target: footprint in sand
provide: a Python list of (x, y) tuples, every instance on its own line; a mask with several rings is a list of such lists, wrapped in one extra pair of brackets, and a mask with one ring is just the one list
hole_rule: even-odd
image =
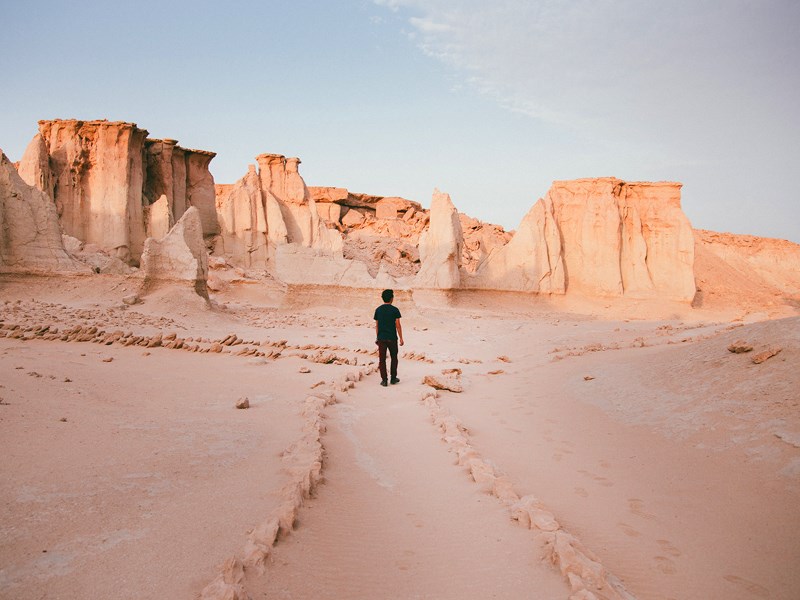
[(628, 524), (620, 522), (618, 525), (625, 535), (632, 537), (640, 537), (641, 533), (637, 530)]
[(680, 550), (667, 540), (659, 539), (661, 540), (657, 540), (657, 543), (660, 547), (662, 551), (674, 557), (678, 557), (682, 554)]
[(630, 512), (640, 517), (651, 520), (655, 520), (656, 516), (653, 514), (644, 511), (644, 501), (637, 499), (630, 499), (628, 500)]
[(739, 586), (754, 596), (761, 598), (769, 598), (773, 596), (770, 591), (764, 587), (758, 584), (734, 575), (727, 575), (723, 578), (729, 582)]
[(589, 471), (583, 470), (579, 470), (580, 473), (586, 476), (591, 478), (600, 485), (607, 487), (614, 486), (614, 482), (605, 477), (603, 477)]
[(655, 556), (654, 560), (656, 564), (656, 568), (661, 572), (668, 575), (673, 575), (677, 572), (677, 568), (672, 560), (666, 557), (662, 556)]

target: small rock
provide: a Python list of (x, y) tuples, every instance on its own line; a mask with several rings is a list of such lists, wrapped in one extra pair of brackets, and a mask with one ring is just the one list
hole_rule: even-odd
[(501, 369), (496, 369), (498, 370), (495, 370), (488, 372), (488, 375), (495, 375), (504, 374), (505, 372), (505, 371)]
[(114, 360), (113, 357), (108, 357), (103, 359), (102, 358), (102, 362), (109, 363), (113, 361)]
[(461, 393), (463, 389), (462, 385), (456, 381), (447, 379), (443, 380), (431, 375), (426, 375), (423, 380), (422, 383), (439, 390), (448, 390), (457, 393)]
[(511, 359), (507, 356), (503, 355), (497, 357), (497, 360), (508, 363), (512, 362), (511, 361)]
[(589, 381), (595, 379), (595, 377), (590, 375), (586, 375), (582, 378), (586, 381)]
[(311, 373), (311, 369), (305, 366), (301, 367), (300, 366), (299, 373)]
[(63, 417), (58, 420), (61, 422), (67, 422), (67, 418), (65, 417)]
[(772, 357), (776, 355), (782, 351), (782, 347), (773, 347), (763, 351), (753, 356), (751, 360), (754, 364), (758, 364), (762, 363)]
[(133, 305), (137, 304), (141, 301), (137, 295), (129, 295), (122, 298), (122, 302), (127, 305)]
[(462, 370), (458, 368), (450, 368), (448, 369), (444, 369), (441, 371), (443, 375), (454, 375), (459, 378), (462, 373)]
[(249, 399), (246, 397), (244, 397), (237, 400), (236, 405), (235, 405), (237, 409), (248, 409), (250, 406)]
[(749, 352), (753, 350), (753, 346), (743, 341), (737, 341), (728, 346), (728, 350), (732, 353), (744, 353)]

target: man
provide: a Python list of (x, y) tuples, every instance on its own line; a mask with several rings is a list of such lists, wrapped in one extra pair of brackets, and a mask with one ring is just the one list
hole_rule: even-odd
[(400, 346), (404, 345), (402, 330), (400, 321), (401, 315), (400, 311), (392, 305), (394, 296), (393, 290), (387, 289), (382, 292), (383, 304), (376, 309), (374, 315), (376, 335), (376, 341), (379, 353), (379, 368), (381, 376), (381, 386), (387, 387), (386, 353), (388, 348), (391, 359), (391, 385), (400, 382), (397, 377), (398, 355), (398, 336)]

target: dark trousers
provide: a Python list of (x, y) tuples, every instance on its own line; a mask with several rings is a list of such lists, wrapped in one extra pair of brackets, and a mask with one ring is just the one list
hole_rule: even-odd
[(386, 356), (387, 348), (391, 358), (391, 365), (390, 370), (392, 379), (397, 377), (398, 357), (398, 340), (377, 340), (379, 359), (379, 369), (382, 380), (387, 380)]

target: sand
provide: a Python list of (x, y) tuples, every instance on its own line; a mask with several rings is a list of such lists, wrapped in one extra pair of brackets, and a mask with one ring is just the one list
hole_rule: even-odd
[[(406, 339), (397, 385), (382, 389), (375, 368), (372, 292), (269, 287), (268, 282), (229, 288), (205, 310), (182, 290), (165, 290), (132, 307), (120, 302), (134, 282), (115, 276), (65, 278), (3, 278), (0, 287), (0, 447), (4, 460), (0, 469), (0, 598), (195, 598), (227, 590), (234, 598), (574, 598), (735, 599), (800, 597), (800, 370), (800, 317), (759, 321), (759, 315), (651, 305), (537, 301), (508, 294), (450, 297), (398, 294)], [(463, 392), (435, 391), (420, 382), (428, 375), (460, 384)], [(755, 346), (752, 353), (733, 354), (726, 348), (739, 339)], [(782, 350), (761, 364), (752, 363), (753, 354), (770, 347)], [(60, 340), (80, 325), (87, 342)], [(234, 408), (246, 396), (251, 408)]]

